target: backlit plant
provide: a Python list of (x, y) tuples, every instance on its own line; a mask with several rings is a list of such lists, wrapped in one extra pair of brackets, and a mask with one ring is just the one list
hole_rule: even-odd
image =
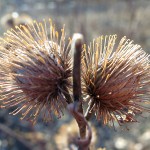
[[(29, 25), (16, 26), (16, 28), (6, 32), (0, 40), (0, 89), (2, 108), (15, 107), (14, 111), (10, 113), (14, 115), (21, 113), (21, 119), (25, 118), (35, 124), (39, 116), (42, 115), (44, 121), (51, 121), (54, 115), (61, 119), (64, 109), (68, 109), (76, 120), (78, 124), (80, 135), (80, 139), (76, 139), (75, 143), (77, 144), (80, 150), (89, 150), (89, 146), (92, 136), (92, 132), (88, 122), (93, 115), (96, 115), (96, 119), (106, 125), (114, 126), (114, 121), (121, 125), (127, 122), (136, 122), (136, 116), (139, 115), (145, 111), (149, 113), (150, 109), (144, 105), (150, 103), (149, 99), (150, 71), (149, 55), (144, 52), (141, 47), (125, 37), (123, 37), (120, 41), (117, 39), (117, 35), (101, 36), (95, 39), (88, 45), (83, 44), (83, 36), (80, 34), (74, 34), (73, 39), (66, 40), (66, 36), (64, 28), (59, 33), (50, 19), (49, 24), (45, 21), (39, 23), (35, 21)], [(89, 107), (83, 110), (83, 105), (86, 105), (87, 102)]]

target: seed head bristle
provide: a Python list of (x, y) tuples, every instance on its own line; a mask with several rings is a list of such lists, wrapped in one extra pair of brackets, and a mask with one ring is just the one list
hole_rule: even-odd
[(135, 115), (142, 113), (144, 111), (150, 111), (150, 108), (145, 108), (145, 103), (150, 104), (149, 98), (150, 94), (150, 72), (149, 55), (145, 53), (139, 45), (133, 44), (133, 41), (131, 41), (125, 37), (120, 40), (119, 45), (115, 44), (117, 37), (116, 35), (112, 35), (108, 36), (102, 36), (94, 40), (92, 44), (88, 47), (84, 46), (82, 64), (83, 68), (82, 69), (82, 84), (84, 97), (87, 99), (90, 99), (90, 104), (94, 104), (91, 111), (94, 111), (98, 120), (100, 120), (105, 124), (113, 125), (116, 120), (119, 124), (127, 122), (132, 122), (136, 121)]
[[(71, 80), (71, 75), (72, 69), (71, 64), (70, 48), (71, 42), (65, 40), (65, 34), (64, 27), (61, 31), (60, 37), (53, 24), (51, 20), (49, 20), (49, 24), (48, 26), (45, 20), (39, 23), (35, 21), (30, 25), (15, 27), (17, 29), (10, 29), (12, 30), (5, 33), (5, 37), (0, 39), (1, 47), (0, 46), (1, 52), (0, 76), (1, 74), (0, 83), (0, 92), (1, 96), (0, 100), (2, 101), (2, 107), (17, 107), (11, 114), (15, 115), (20, 112), (22, 115), (21, 119), (26, 118), (35, 123), (42, 110), (42, 112), (44, 121), (48, 121), (52, 119), (53, 114), (60, 118), (63, 115), (62, 111), (66, 106), (66, 104), (71, 102), (70, 92)], [(5, 44), (9, 45), (9, 49), (5, 47)]]

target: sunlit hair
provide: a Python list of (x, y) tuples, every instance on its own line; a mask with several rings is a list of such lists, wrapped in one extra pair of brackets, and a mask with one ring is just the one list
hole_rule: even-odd
[[(12, 29), (6, 33), (5, 32), (5, 37), (0, 39), (1, 46), (0, 49), (1, 50), (0, 55), (1, 59), (0, 60), (0, 92), (1, 96), (0, 100), (2, 101), (2, 107), (8, 108), (13, 106), (17, 107), (11, 114), (15, 115), (20, 112), (22, 116), (21, 119), (25, 118), (30, 120), (33, 123), (35, 123), (41, 111), (43, 112), (42, 115), (44, 121), (48, 121), (52, 119), (53, 114), (57, 116), (57, 117), (61, 117), (63, 108), (66, 108), (66, 104), (71, 101), (71, 97), (69, 96), (69, 92), (71, 84), (71, 68), (72, 61), (70, 55), (70, 40), (65, 40), (65, 34), (64, 27), (61, 31), (59, 35), (50, 19), (48, 23), (44, 21), (37, 23), (39, 22), (34, 21), (33, 24), (24, 26), (22, 24), (20, 27), (16, 26), (16, 29)], [(9, 47), (8, 49), (4, 46), (6, 43)]]
[(97, 119), (102, 121), (104, 125), (105, 124), (113, 125), (116, 120), (119, 124), (127, 122), (132, 122), (136, 121), (135, 116), (136, 114), (140, 114), (144, 111), (150, 111), (150, 109), (146, 108), (145, 105), (150, 103), (149, 99), (150, 95), (150, 86), (149, 88), (150, 80), (150, 74), (149, 55), (145, 53), (139, 45), (135, 44), (130, 40), (123, 37), (117, 45), (117, 35), (111, 35), (109, 36), (101, 36), (93, 41), (88, 47), (84, 46), (83, 58), (82, 63), (82, 85), (84, 97), (89, 100), (89, 105), (91, 105), (91, 110), (89, 111), (94, 111)]

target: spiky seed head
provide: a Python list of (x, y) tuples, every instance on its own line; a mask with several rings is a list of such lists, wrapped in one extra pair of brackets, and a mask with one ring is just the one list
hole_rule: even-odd
[(150, 72), (149, 55), (145, 53), (139, 45), (133, 44), (133, 41), (129, 40), (124, 37), (120, 40), (119, 44), (115, 44), (117, 37), (116, 35), (112, 35), (108, 36), (102, 36), (94, 40), (92, 44), (88, 47), (84, 46), (82, 75), (83, 89), (85, 99), (90, 99), (89, 104), (91, 107), (91, 111), (94, 111), (98, 120), (100, 120), (105, 124), (113, 125), (115, 119), (119, 123), (132, 122), (136, 121), (135, 115), (141, 113), (146, 110), (146, 111), (150, 111), (150, 108), (144, 107), (144, 103), (150, 103), (149, 99), (150, 93)]
[[(21, 25), (20, 27), (16, 26), (16, 29), (12, 29), (6, 33), (5, 32), (5, 37), (0, 40), (1, 45), (0, 50), (1, 48), (0, 81), (0, 92), (1, 96), (2, 106), (6, 108), (15, 106), (17, 107), (12, 113), (14, 116), (20, 112), (22, 115), (21, 119), (26, 118), (35, 123), (41, 111), (43, 115), (44, 121), (48, 121), (52, 119), (52, 115), (54, 114), (58, 117), (62, 117), (62, 109), (66, 107), (65, 105), (71, 101), (71, 97), (69, 96), (69, 92), (71, 84), (71, 67), (70, 46), (70, 40), (66, 41), (65, 36), (64, 27), (61, 31), (61, 35), (60, 38), (58, 33), (53, 25), (51, 19), (49, 25), (45, 21), (37, 23), (35, 20), (33, 24), (24, 26)], [(9, 44), (9, 50), (4, 45)]]

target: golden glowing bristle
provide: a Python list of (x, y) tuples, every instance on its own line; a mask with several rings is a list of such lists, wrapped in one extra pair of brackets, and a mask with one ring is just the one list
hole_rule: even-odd
[(0, 88), (1, 86), (0, 92), (1, 96), (2, 106), (6, 108), (9, 107), (18, 106), (11, 114), (15, 115), (21, 112), (22, 116), (21, 119), (26, 118), (35, 123), (41, 111), (42, 113), (44, 121), (48, 121), (52, 119), (53, 114), (57, 116), (57, 117), (61, 117), (63, 108), (65, 108), (67, 104), (71, 102), (70, 92), (71, 80), (71, 75), (72, 69), (71, 64), (72, 60), (70, 54), (70, 41), (65, 41), (65, 32), (63, 28), (60, 34), (60, 38), (51, 20), (49, 20), (49, 25), (45, 20), (39, 23), (36, 21), (29, 25), (23, 26), (22, 24), (20, 27), (16, 26), (16, 29), (12, 29), (6, 32), (4, 38), (0, 39), (1, 50), (0, 55), (0, 62), (1, 60), (0, 69)]
[[(125, 36), (120, 40), (119, 44), (116, 44), (117, 35), (111, 35), (109, 36), (102, 36), (94, 40), (92, 44), (83, 47), (82, 74), (82, 81), (83, 93), (85, 98), (90, 100), (89, 105), (93, 104), (92, 110), (90, 111), (94, 111), (98, 120), (100, 120), (105, 124), (109, 124), (114, 123), (114, 120), (118, 121), (118, 123), (131, 122), (136, 121), (135, 115), (143, 112), (144, 111), (150, 111), (150, 110), (144, 106), (144, 103), (150, 103), (149, 99), (150, 93), (149, 85), (150, 83), (150, 72), (149, 55), (145, 53), (139, 45), (133, 44), (133, 41), (128, 40)], [(122, 117), (125, 116), (125, 118)]]

